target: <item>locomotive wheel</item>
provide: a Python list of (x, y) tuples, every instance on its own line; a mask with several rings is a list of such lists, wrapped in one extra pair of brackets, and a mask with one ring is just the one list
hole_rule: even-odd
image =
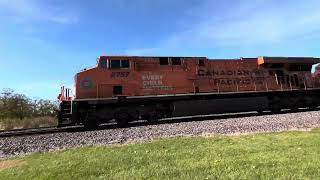
[(262, 110), (258, 110), (257, 113), (259, 114), (263, 114), (265, 112)]
[(87, 114), (83, 114), (81, 118), (82, 118), (82, 122), (85, 128), (85, 129), (92, 130), (97, 129), (99, 125), (99, 123), (94, 118), (90, 117), (89, 113), (85, 113)]
[(319, 107), (316, 105), (310, 105), (309, 108), (311, 110), (315, 110)]
[(273, 113), (280, 113), (281, 111), (281, 107), (277, 104), (272, 104), (270, 108), (270, 111)]
[(153, 111), (149, 113), (148, 116), (147, 121), (152, 124), (153, 124), (157, 122), (158, 122), (159, 119), (161, 119), (161, 113), (157, 111)]
[(90, 120), (85, 122), (84, 121), (84, 125), (85, 129), (92, 130), (97, 129), (99, 126), (99, 124), (95, 121), (92, 120), (91, 122)]
[(269, 110), (273, 113), (280, 113), (281, 111), (281, 102), (279, 97), (273, 97), (271, 101), (269, 106)]
[(87, 116), (84, 120), (83, 123), (83, 124), (85, 128), (85, 129), (92, 130), (97, 129), (99, 126), (99, 122), (95, 121), (97, 120), (93, 118), (91, 118)]
[(119, 127), (125, 127), (129, 124), (128, 123), (130, 117), (128, 113), (126, 112), (119, 112), (115, 114), (115, 119)]
[(299, 99), (297, 102), (297, 109), (301, 108), (305, 108), (307, 106), (304, 102), (303, 99)]

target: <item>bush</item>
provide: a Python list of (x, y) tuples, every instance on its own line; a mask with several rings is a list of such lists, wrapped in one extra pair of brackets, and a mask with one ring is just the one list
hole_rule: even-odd
[(26, 128), (34, 128), (46, 126), (50, 126), (55, 125), (57, 121), (56, 117), (58, 110), (58, 102), (40, 99), (33, 99), (33, 100), (22, 94), (15, 93), (12, 89), (3, 89), (0, 95), (0, 129)]

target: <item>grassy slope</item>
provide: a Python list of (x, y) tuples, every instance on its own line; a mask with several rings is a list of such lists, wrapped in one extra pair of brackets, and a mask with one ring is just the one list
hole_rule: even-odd
[(9, 164), (15, 162), (15, 167), (3, 168), (0, 171), (0, 179), (72, 179), (123, 178), (127, 179), (140, 178), (155, 178), (162, 179), (165, 177), (174, 177), (182, 179), (192, 179), (196, 178), (203, 179), (209, 178), (248, 179), (268, 179), (272, 178), (291, 179), (301, 179), (307, 178), (316, 179), (320, 177), (320, 128), (309, 132), (289, 132), (262, 134), (234, 136), (194, 137), (187, 137), (171, 138), (156, 140), (150, 142), (117, 146), (97, 146), (80, 148), (69, 150), (46, 153), (36, 153), (29, 156), (0, 161), (0, 164)]

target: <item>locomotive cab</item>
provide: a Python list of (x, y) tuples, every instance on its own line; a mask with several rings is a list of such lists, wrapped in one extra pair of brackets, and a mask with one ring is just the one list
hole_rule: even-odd
[[(107, 88), (108, 88), (110, 92), (111, 87), (113, 92), (105, 95), (109, 96), (120, 96), (125, 95), (123, 86), (124, 85), (120, 83), (123, 82), (125, 78), (128, 78), (130, 74), (131, 61), (127, 59), (123, 58), (114, 58), (100, 57), (99, 66), (101, 70), (106, 72), (103, 74), (109, 74), (110, 79), (112, 79), (108, 85), (108, 82), (101, 83), (101, 85), (102, 91)], [(119, 79), (113, 82), (111, 81), (115, 79)], [(103, 92), (101, 92), (102, 94), (101, 95), (103, 96)]]

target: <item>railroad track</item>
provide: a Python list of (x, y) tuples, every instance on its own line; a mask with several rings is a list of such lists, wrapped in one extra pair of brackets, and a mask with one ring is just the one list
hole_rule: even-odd
[[(270, 112), (256, 113), (258, 112), (240, 112), (242, 113), (238, 113), (216, 114), (208, 115), (188, 116), (184, 117), (166, 118), (161, 120), (156, 124), (164, 124), (177, 123), (193, 121), (198, 121), (211, 120), (220, 119), (237, 118), (246, 117), (259, 116), (275, 114), (275, 113)], [(47, 134), (65, 132), (72, 132), (87, 131), (83, 126), (71, 126), (69, 127), (59, 127), (61, 128), (53, 127), (38, 128), (26, 129), (17, 129), (4, 131), (0, 131), (0, 137), (23, 136), (32, 135)], [(280, 112), (276, 113), (277, 114), (296, 113), (300, 112), (313, 111), (317, 111), (320, 109), (315, 109), (311, 110), (307, 108), (301, 108), (294, 110), (283, 110)], [(96, 129), (98, 130), (111, 129), (115, 129), (120, 128), (114, 123), (107, 123), (101, 125)], [(128, 127), (135, 127), (148, 125), (149, 123), (145, 121), (139, 120), (141, 121), (136, 121), (129, 124)]]
[(0, 131), (0, 137), (20, 136), (29, 135), (42, 134), (46, 134), (62, 132), (68, 132), (73, 131), (80, 130), (83, 128), (80, 126), (73, 126), (69, 127), (64, 127), (60, 128), (54, 127), (34, 128), (28, 129), (16, 129), (12, 130)]
[(98, 130), (94, 131), (86, 131), (81, 127), (55, 128), (48, 128), (25, 130), (22, 132), (18, 130), (3, 132), (3, 136), (12, 136), (10, 137), (0, 137), (0, 158), (35, 152), (39, 152), (92, 145), (98, 145), (121, 144), (138, 140), (148, 140), (156, 138), (169, 137), (188, 135), (217, 134), (237, 134), (246, 133), (273, 132), (291, 130), (307, 130), (315, 128), (320, 128), (320, 110), (313, 110), (301, 109), (296, 111), (284, 111), (279, 114), (274, 114), (267, 112), (260, 114), (252, 112), (237, 114), (211, 115), (192, 117), (187, 117), (172, 119), (164, 119), (160, 121), (154, 126), (142, 121), (130, 124), (128, 128), (119, 128), (114, 124), (100, 126)]

